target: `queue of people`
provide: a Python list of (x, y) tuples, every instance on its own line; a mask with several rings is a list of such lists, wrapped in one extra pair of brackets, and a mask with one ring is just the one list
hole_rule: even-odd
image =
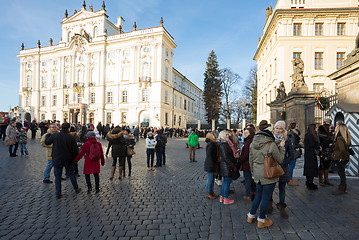
[[(294, 187), (299, 186), (293, 179), (293, 173), (296, 161), (302, 154), (302, 148), (304, 148), (304, 170), (303, 174), (306, 178), (306, 187), (310, 190), (319, 189), (313, 180), (318, 177), (320, 186), (333, 186), (328, 177), (328, 168), (333, 160), (338, 167), (338, 174), (340, 178), (340, 184), (333, 194), (337, 195), (347, 193), (345, 167), (348, 163), (350, 154), (351, 137), (348, 129), (344, 123), (340, 122), (336, 123), (335, 132), (331, 133), (329, 120), (319, 127), (319, 133), (315, 124), (309, 124), (304, 139), (304, 145), (301, 144), (300, 134), (298, 124), (294, 122), (289, 124), (287, 129), (285, 121), (278, 121), (273, 125), (264, 120), (255, 129), (253, 125), (245, 127), (242, 137), (244, 143), (239, 156), (229, 146), (235, 146), (234, 131), (226, 130), (206, 134), (206, 155), (204, 169), (207, 173), (206, 193), (205, 197), (209, 199), (220, 198), (220, 202), (224, 204), (232, 204), (236, 201), (229, 196), (229, 188), (238, 168), (236, 164), (238, 159), (244, 175), (245, 193), (243, 200), (252, 200), (252, 204), (247, 216), (247, 222), (251, 223), (256, 219), (258, 228), (270, 227), (274, 222), (267, 218), (267, 214), (273, 212), (273, 191), (278, 184), (279, 199), (276, 205), (282, 218), (288, 219), (289, 215), (287, 211), (286, 194), (287, 184)], [(267, 176), (268, 167), (266, 158), (271, 158), (276, 163), (272, 167), (279, 165), (282, 172), (277, 176)], [(214, 184), (216, 176), (223, 178), (219, 196), (214, 193)], [(260, 212), (256, 218), (258, 208)]]

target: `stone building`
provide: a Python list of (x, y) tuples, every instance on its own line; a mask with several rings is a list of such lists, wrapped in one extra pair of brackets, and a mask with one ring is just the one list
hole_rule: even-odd
[(19, 55), (20, 61), (20, 82), (19, 101), (21, 118), (42, 120), (53, 119), (72, 122), (93, 123), (101, 122), (118, 124), (185, 127), (186, 120), (204, 120), (204, 107), (202, 90), (173, 68), (173, 51), (176, 46), (173, 38), (164, 27), (162, 18), (159, 26), (140, 30), (134, 22), (132, 32), (123, 32), (124, 19), (118, 16), (117, 23), (109, 22), (104, 3), (101, 10), (94, 11), (92, 5), (87, 11), (85, 1), (82, 8), (70, 16), (66, 11), (62, 23), (62, 37), (58, 44), (54, 45), (51, 38), (49, 46), (43, 47), (39, 40), (37, 48), (25, 49), (23, 45)]
[(296, 58), (301, 58), (304, 63), (304, 77), (309, 91), (319, 92), (326, 89), (329, 94), (334, 94), (336, 90), (335, 82), (330, 80), (327, 76), (342, 66), (346, 55), (354, 48), (354, 41), (358, 31), (358, 18), (359, 12), (358, 1), (354, 0), (345, 0), (341, 1), (333, 0), (278, 0), (274, 9), (271, 7), (267, 8), (266, 22), (263, 30), (263, 34), (259, 40), (257, 50), (253, 59), (257, 61), (258, 69), (258, 94), (257, 121), (266, 120), (270, 119), (270, 108), (266, 105), (276, 99), (276, 94), (279, 83), (283, 81), (286, 89), (290, 91), (292, 83), (291, 75), (293, 75), (292, 60)]

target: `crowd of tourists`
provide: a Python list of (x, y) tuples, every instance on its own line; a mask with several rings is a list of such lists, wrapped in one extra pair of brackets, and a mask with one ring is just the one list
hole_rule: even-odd
[[(329, 119), (318, 129), (315, 124), (309, 124), (302, 145), (298, 124), (292, 121), (287, 128), (285, 121), (278, 121), (273, 125), (264, 120), (258, 126), (248, 125), (244, 130), (243, 135), (237, 130), (224, 130), (207, 133), (205, 142), (207, 142), (204, 169), (207, 173), (206, 198), (215, 199), (219, 197), (219, 201), (224, 204), (232, 204), (236, 201), (230, 197), (230, 188), (232, 181), (238, 179), (240, 170), (244, 176), (245, 192), (243, 199), (253, 201), (247, 216), (247, 222), (252, 223), (256, 218), (258, 207), (257, 228), (270, 227), (274, 222), (267, 218), (267, 214), (273, 212), (273, 193), (276, 186), (278, 186), (278, 202), (276, 206), (283, 218), (288, 218), (286, 199), (286, 185), (299, 186), (293, 179), (293, 172), (297, 159), (300, 158), (304, 149), (304, 175), (306, 179), (306, 187), (310, 190), (317, 190), (318, 186), (314, 182), (314, 178), (318, 177), (320, 186), (333, 186), (328, 177), (329, 167), (333, 164), (337, 166), (337, 170), (340, 177), (340, 184), (333, 194), (337, 195), (347, 193), (345, 167), (349, 161), (351, 138), (348, 128), (343, 122), (337, 122), (333, 133)], [(221, 187), (219, 196), (214, 193), (214, 185), (215, 181)]]
[[(314, 179), (318, 177), (320, 186), (334, 186), (328, 179), (329, 168), (335, 165), (340, 177), (340, 184), (333, 194), (337, 195), (347, 193), (345, 168), (349, 161), (351, 138), (349, 131), (345, 124), (341, 122), (336, 123), (334, 130), (329, 119), (317, 128), (316, 124), (309, 124), (303, 142), (301, 139), (298, 124), (292, 121), (287, 128), (285, 121), (278, 121), (273, 125), (264, 120), (256, 127), (249, 124), (243, 131), (235, 130), (198, 131), (197, 129), (164, 128), (117, 126), (98, 123), (96, 127), (92, 124), (70, 124), (66, 122), (60, 125), (59, 121), (23, 122), (7, 119), (1, 125), (1, 137), (8, 148), (10, 157), (17, 157), (16, 151), (20, 145), (21, 156), (28, 156), (29, 152), (26, 146), (28, 129), (31, 133), (31, 137), (35, 138), (37, 129), (41, 131), (40, 145), (46, 148), (46, 162), (43, 183), (53, 183), (50, 179), (51, 168), (54, 168), (56, 198), (62, 198), (61, 181), (69, 178), (76, 193), (81, 191), (76, 179), (79, 175), (77, 163), (85, 156), (83, 172), (85, 176), (88, 194), (93, 191), (90, 175), (94, 175), (96, 193), (100, 192), (100, 165), (104, 166), (111, 150), (112, 164), (109, 180), (113, 180), (118, 166), (118, 181), (126, 176), (126, 161), (129, 176), (131, 176), (132, 166), (131, 160), (135, 153), (135, 146), (140, 138), (144, 138), (146, 145), (147, 171), (154, 171), (156, 167), (166, 166), (166, 147), (168, 138), (177, 137), (188, 137), (187, 146), (189, 150), (189, 162), (196, 162), (196, 151), (199, 147), (199, 136), (205, 136), (206, 148), (206, 155), (204, 163), (204, 169), (207, 173), (206, 198), (213, 199), (219, 198), (220, 202), (224, 204), (232, 204), (236, 201), (230, 197), (232, 181), (239, 179), (241, 170), (244, 176), (245, 192), (243, 199), (253, 201), (246, 220), (251, 224), (255, 219), (258, 208), (257, 226), (260, 228), (272, 226), (273, 222), (267, 218), (265, 214), (273, 212), (273, 191), (278, 184), (279, 198), (276, 205), (282, 217), (288, 218), (287, 205), (285, 200), (287, 185), (294, 186), (299, 186), (293, 179), (293, 173), (297, 159), (301, 157), (304, 149), (304, 175), (306, 179), (306, 187), (310, 190), (315, 190), (319, 187), (314, 183)], [(97, 140), (102, 137), (108, 141), (106, 152), (104, 154), (102, 144)], [(214, 183), (220, 185), (221, 189), (219, 194), (214, 193)], [(273, 172), (274, 167), (280, 174)], [(65, 167), (65, 176), (62, 175)]]

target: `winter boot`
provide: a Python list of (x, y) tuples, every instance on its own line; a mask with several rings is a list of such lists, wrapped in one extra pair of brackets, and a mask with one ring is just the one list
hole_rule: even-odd
[(25, 152), (26, 156), (30, 155), (29, 154), (27, 149)]
[(115, 172), (115, 166), (112, 166), (111, 171), (110, 181), (111, 180), (113, 180)]
[(280, 215), (284, 218), (287, 219), (289, 217), (285, 209), (287, 206), (285, 203), (281, 204), (282, 203), (277, 203), (276, 205), (279, 211), (280, 211)]
[(21, 157), (24, 156), (24, 152), (25, 151), (21, 150)]
[(271, 214), (273, 210), (273, 205), (272, 207), (273, 202), (272, 198), (271, 200), (269, 200), (267, 211), (268, 214)]
[(339, 184), (337, 191), (336, 189), (333, 193), (333, 195), (340, 195), (344, 194), (346, 190), (346, 186), (340, 185)]
[(323, 170), (319, 170), (318, 173), (319, 181), (319, 185), (324, 186), (325, 186), (323, 179), (324, 171)]
[(324, 177), (325, 181), (324, 179), (324, 184), (331, 186), (335, 186), (328, 180), (328, 176), (329, 170), (324, 170)]
[(268, 219), (263, 219), (257, 218), (257, 227), (260, 228), (268, 227), (272, 225), (273, 225), (273, 221)]
[(121, 165), (119, 168), (119, 178), (117, 179), (122, 180), (122, 174), (123, 168)]

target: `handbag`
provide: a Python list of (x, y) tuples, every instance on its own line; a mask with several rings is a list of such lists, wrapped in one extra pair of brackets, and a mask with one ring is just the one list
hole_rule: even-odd
[(271, 144), (271, 142), (270, 142), (267, 147), (266, 156), (265, 154), (264, 161), (264, 178), (270, 179), (279, 177), (283, 175), (284, 173), (283, 169), (282, 168), (276, 161), (273, 157), (269, 157), (268, 154), (269, 148)]
[(134, 149), (129, 147), (128, 145), (127, 147), (127, 156), (132, 156), (136, 154), (135, 150)]
[(15, 144), (16, 142), (15, 138), (10, 138), (12, 139), (7, 139), (3, 141), (3, 144), (6, 146), (10, 146)]

